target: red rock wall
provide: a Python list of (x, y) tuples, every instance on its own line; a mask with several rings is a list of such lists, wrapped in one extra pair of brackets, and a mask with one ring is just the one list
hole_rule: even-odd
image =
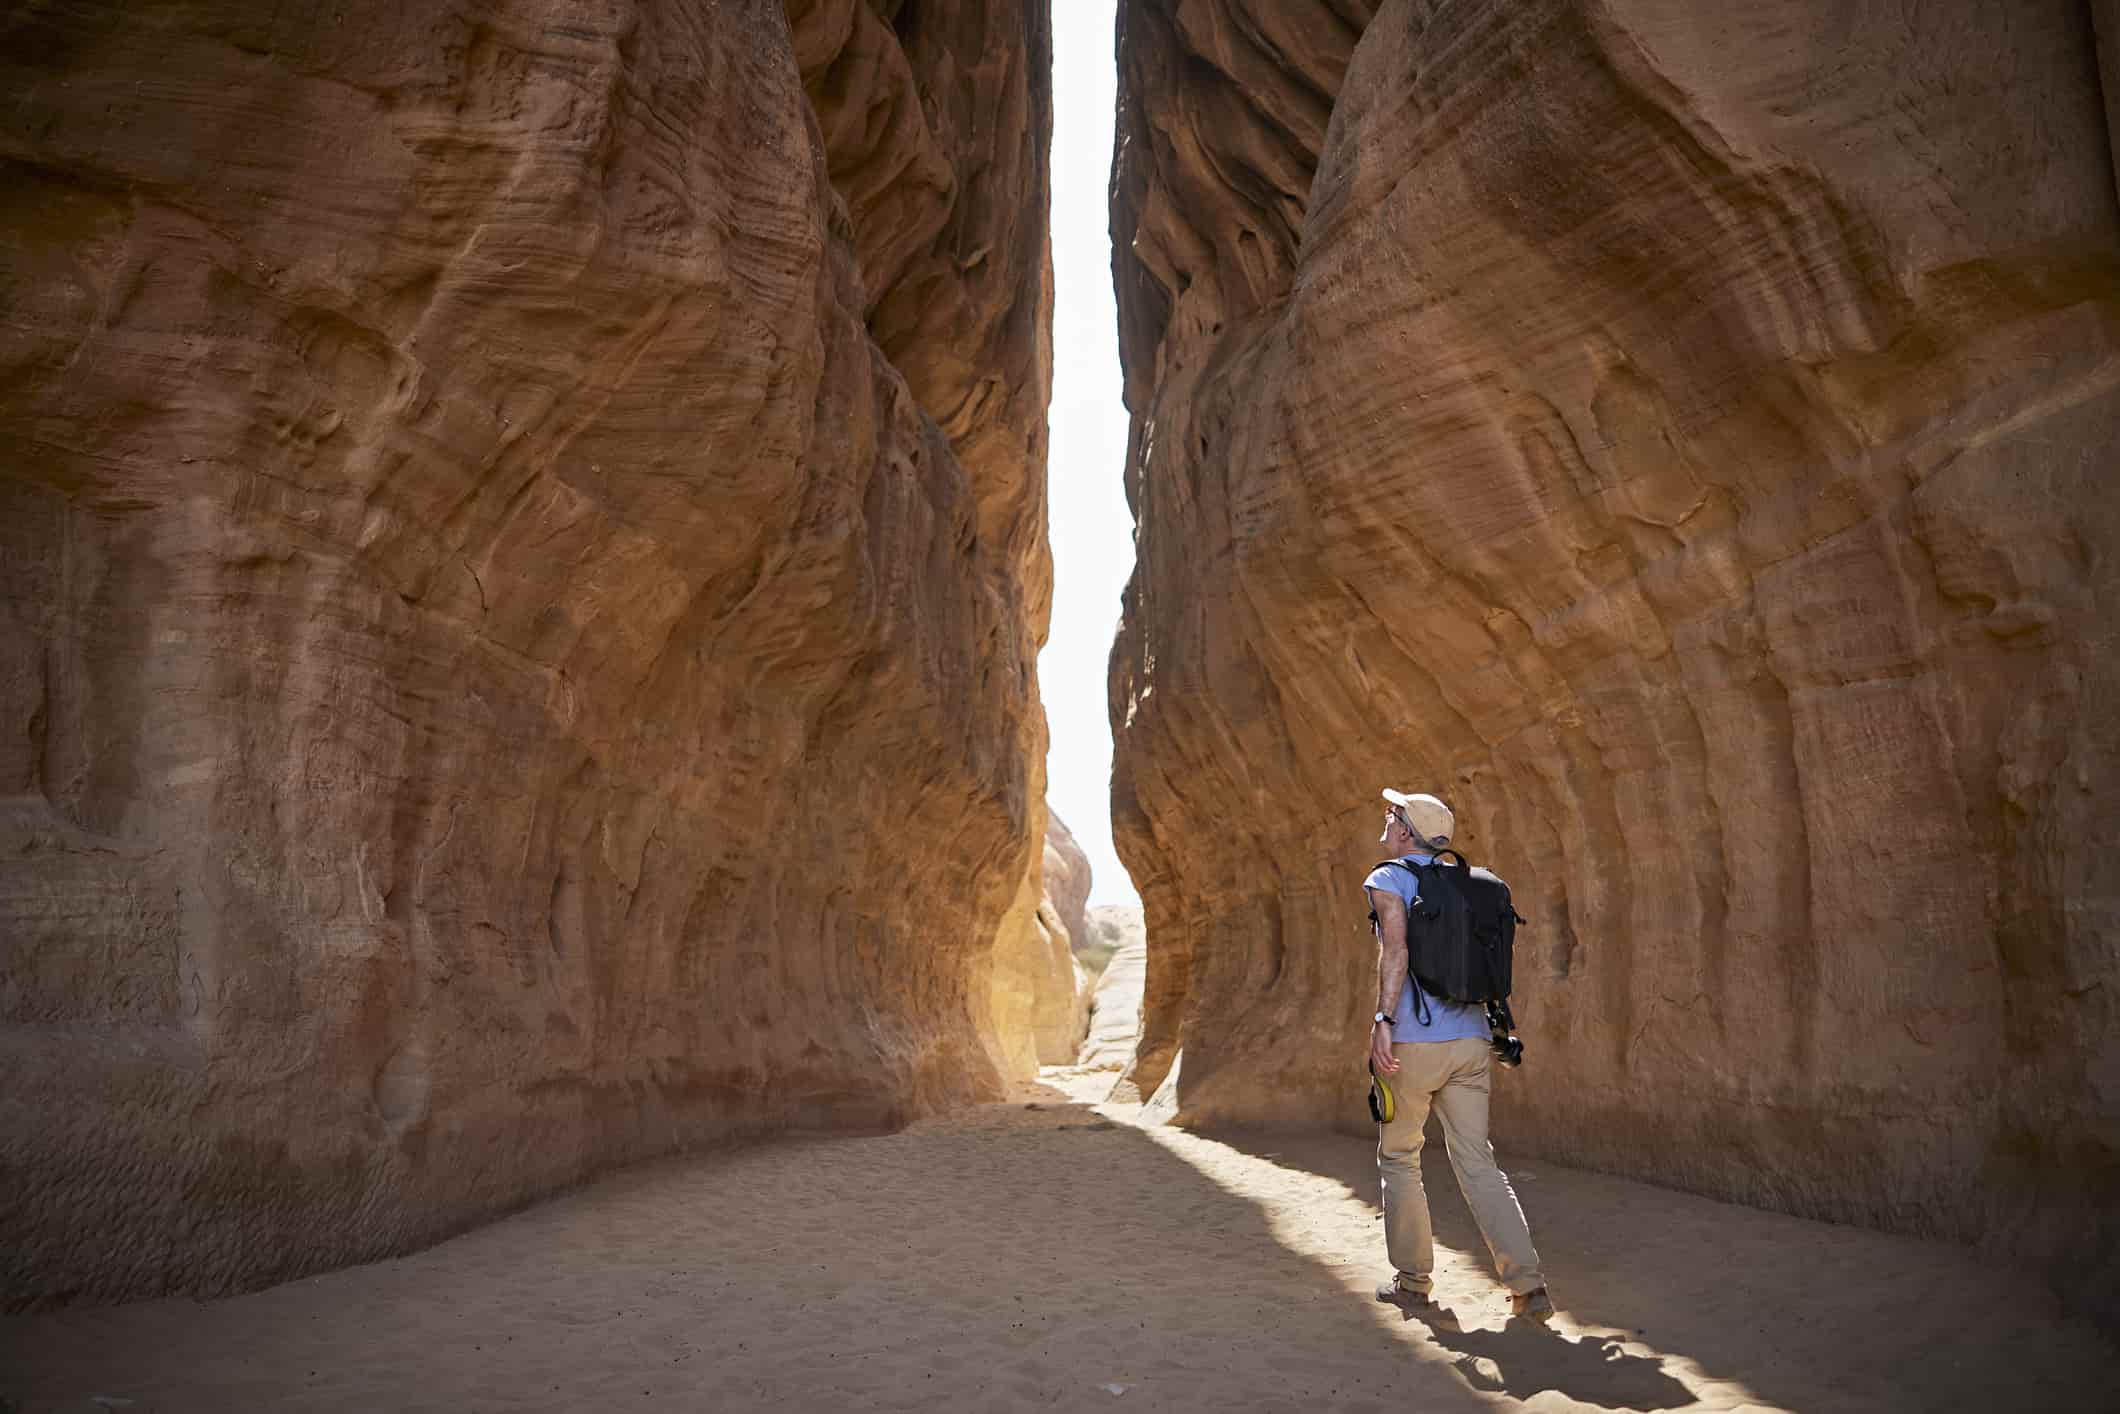
[(1800, 0), (1754, 4), (1127, 2), (1113, 216), (1141, 554), (1112, 671), (1117, 840), (1146, 903), (1151, 948), (1136, 1086), (1154, 1090), (1181, 1049), (1180, 1119), (1363, 1127), (1358, 1072), (1375, 956), (1359, 901), (1386, 784), (1436, 790), (1457, 804), (1464, 846), (1519, 889), (1518, 1010), (1531, 1058), (1500, 1084), (1498, 1130), (1510, 1145), (1752, 1203), (2047, 1254), (2072, 1296), (2115, 1309), (2120, 1197), (2120, 809), (2119, 621), (2120, 227), (2092, 13), (2079, 3), (1945, 4), (1902, 14)]
[(876, 105), (812, 31), (813, 7), (755, 0), (332, 6), (216, 0), (178, 8), (66, 2), (2, 19), (0, 447), (0, 1169), (5, 1288), (18, 1301), (225, 1289), (405, 1248), (624, 1159), (787, 1125), (876, 1125), (993, 1090), (985, 952), (1037, 849), (1043, 731), (1032, 674), (1050, 582), (1043, 537), (1048, 67), (1044, 6), (876, 5), (858, 14), (862, 61), (914, 85), (867, 163), (840, 154)]

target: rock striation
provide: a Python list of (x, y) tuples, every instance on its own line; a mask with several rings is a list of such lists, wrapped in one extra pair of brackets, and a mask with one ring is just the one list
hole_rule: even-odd
[(1498, 1129), (1517, 1147), (1761, 1205), (2046, 1255), (2073, 1299), (2120, 1313), (2120, 959), (2120, 653), (2120, 505), (2104, 475), (2120, 450), (2120, 212), (2106, 123), (2119, 84), (2110, 5), (1953, 3), (1906, 14), (1795, 0), (1736, 7), (1494, 0), (1126, 0), (1112, 213), (1140, 556), (1112, 666), (1116, 839), (1144, 898), (1151, 942), (1136, 1087), (1154, 1092), (1182, 1047), (1178, 1121), (1363, 1125), (1358, 1075), (1374, 958), (1355, 884), (1374, 854), (1383, 784), (1435, 790), (1457, 805), (1465, 849), (1518, 886), (1517, 998), (1530, 1059), (1500, 1083)]
[(1041, 990), (1041, 1006), (1035, 1025), (1036, 1046), (1041, 1065), (1071, 1065), (1088, 1029), (1092, 993), (1089, 976), (1077, 957), (1077, 940), (1089, 934), (1086, 906), (1092, 883), (1090, 861), (1059, 816), (1048, 811), (1042, 853), (1043, 904), (1038, 915), (1051, 958)]
[(1092, 886), (1091, 864), (1072, 833), (1057, 814), (1048, 813), (1043, 855), (1044, 892), (1072, 946), (1079, 950), (1092, 933), (1087, 904)]
[(0, 19), (4, 183), (0, 255), (0, 883), (0, 1279), (16, 1302), (225, 1290), (407, 1248), (627, 1158), (793, 1125), (876, 1125), (998, 1089), (985, 987), (996, 930), (1038, 857), (1044, 728), (1032, 677), (1049, 595), (1042, 492), (1050, 287), (1045, 225), (1050, 108), (1045, 5), (652, 1), (148, 6), (77, 0)]
[(1089, 886), (1089, 863), (1057, 815), (1044, 812), (1044, 843), (1040, 865), (1026, 875), (998, 933), (990, 964), (992, 1051), (1002, 1074), (1016, 1080), (1035, 1079), (1039, 1066), (1071, 1064), (1088, 1027), (1090, 993), (1086, 976), (1073, 956), (1073, 934), (1063, 918), (1070, 909), (1079, 920)]
[(1147, 959), (1147, 939), (1140, 908), (1108, 905), (1091, 910), (1090, 926), (1099, 946), (1108, 950), (1108, 957), (1093, 986), (1089, 1025), (1075, 1063), (1084, 1069), (1125, 1071), (1133, 1064), (1139, 1033)]

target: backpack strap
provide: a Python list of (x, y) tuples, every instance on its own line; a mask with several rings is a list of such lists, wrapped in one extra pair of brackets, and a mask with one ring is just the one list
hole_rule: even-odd
[[(1383, 860), (1373, 867), (1372, 874), (1377, 869), (1392, 867), (1403, 869), (1415, 877), (1415, 902), (1419, 902), (1419, 873), (1416, 867), (1407, 863), (1402, 859), (1394, 859)], [(1378, 924), (1379, 920), (1373, 907), (1369, 913), (1368, 918), (1374, 929)]]
[[(1415, 1021), (1424, 1027), (1432, 1024), (1433, 1017), (1425, 991), (1413, 976), (1409, 965), (1406, 984), (1411, 985), (1415, 996)], [(1418, 868), (1399, 857), (1378, 862), (1374, 868), (1396, 867), (1404, 870), (1413, 876), (1415, 883), (1415, 897), (1408, 905), (1409, 916), (1413, 905), (1420, 902), (1419, 883), (1421, 875)], [(1373, 906), (1368, 915), (1374, 933), (1380, 934), (1380, 921)], [(1459, 855), (1461, 865), (1464, 859)]]

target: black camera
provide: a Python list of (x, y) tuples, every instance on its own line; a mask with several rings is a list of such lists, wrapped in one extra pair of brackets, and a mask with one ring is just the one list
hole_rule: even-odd
[(1514, 1020), (1505, 1001), (1488, 1002), (1486, 1010), (1490, 1026), (1490, 1045), (1500, 1063), (1512, 1067), (1521, 1065), (1524, 1047), (1522, 1042), (1514, 1033)]

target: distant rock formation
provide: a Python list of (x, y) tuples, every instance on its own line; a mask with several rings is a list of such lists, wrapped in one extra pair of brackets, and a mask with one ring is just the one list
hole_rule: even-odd
[(1071, 832), (1057, 814), (1049, 814), (1043, 859), (1045, 892), (1071, 942), (1078, 946), (1090, 931), (1086, 910), (1092, 884), (1090, 862)]
[(0, 1282), (14, 1301), (222, 1290), (406, 1248), (631, 1157), (787, 1126), (873, 1126), (998, 1090), (983, 985), (996, 929), (1036, 861), (1044, 738), (1033, 675), (1050, 593), (1042, 504), (1051, 291), (1046, 236), (1049, 55), (1044, 4), (618, 0), (596, 6), (79, 1), (0, 18), (6, 188), (0, 243), (0, 895)]
[(1951, 1), (1910, 14), (1807, 0), (1677, 7), (1636, 0), (1124, 0), (1113, 216), (1139, 557), (1113, 662), (1116, 843), (1144, 897), (1151, 940), (1138, 1085), (1152, 1092), (1182, 1046), (1178, 1120), (1357, 1124), (1360, 1058), (1375, 979), (1359, 891), (1388, 784), (1436, 791), (1458, 805), (1461, 847), (1518, 886), (1523, 1070), (1500, 1079), (1497, 1129), (1515, 1146), (1752, 1203), (2050, 1255), (2073, 1298), (2120, 1308), (2120, 808), (2120, 494), (2120, 209), (2106, 124), (2120, 86), (2113, 5)]
[(1048, 989), (1049, 1002), (1039, 1014), (1037, 1048), (1041, 1065), (1071, 1064), (1088, 1029), (1091, 995), (1088, 977), (1076, 957), (1074, 939), (1089, 929), (1084, 908), (1092, 886), (1092, 865), (1059, 815), (1049, 812), (1043, 853), (1045, 904), (1039, 916), (1048, 936), (1053, 958)]
[(1146, 973), (1147, 939), (1139, 907), (1104, 905), (1089, 911), (1088, 928), (1098, 947), (1110, 949), (1109, 957), (1094, 984), (1088, 1031), (1075, 1063), (1089, 1070), (1123, 1070), (1132, 1064), (1139, 1035), (1143, 987)]
[(1090, 864), (1059, 817), (1048, 811), (1041, 867), (1027, 876), (999, 932), (991, 973), (994, 1053), (1003, 1073), (1019, 1080), (1034, 1077), (1039, 1066), (1071, 1064), (1088, 1026), (1089, 998), (1087, 979), (1075, 959), (1066, 913), (1071, 908), (1080, 924), (1082, 902), (1089, 890)]
[(1142, 909), (1137, 905), (1100, 905), (1087, 910), (1085, 939), (1089, 946), (1116, 949), (1144, 940), (1145, 935)]

